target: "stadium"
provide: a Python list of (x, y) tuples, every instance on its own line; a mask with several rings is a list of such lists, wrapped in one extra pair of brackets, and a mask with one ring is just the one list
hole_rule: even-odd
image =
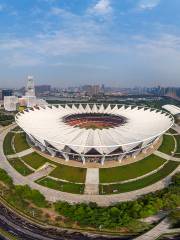
[(50, 154), (54, 157), (59, 157), (65, 159), (66, 161), (71, 160), (82, 162), (84, 164), (87, 162), (94, 162), (103, 164), (107, 161), (118, 161), (120, 162), (130, 156), (135, 157), (143, 151), (147, 151), (154, 143), (158, 142), (161, 136), (173, 125), (174, 121), (173, 117), (165, 111), (145, 107), (131, 106), (115, 104), (62, 104), (60, 105), (54, 105), (43, 107), (36, 107), (19, 112), (16, 116), (16, 123), (26, 132), (28, 141), (31, 145), (46, 153)]

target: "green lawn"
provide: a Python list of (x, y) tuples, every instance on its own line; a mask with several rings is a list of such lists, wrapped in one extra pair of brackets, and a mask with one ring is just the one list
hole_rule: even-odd
[(47, 178), (42, 179), (38, 181), (37, 182), (37, 183), (46, 187), (60, 191), (72, 193), (79, 194), (83, 194), (84, 190), (84, 184), (78, 184), (70, 183), (59, 181), (57, 181), (47, 177)]
[(180, 158), (180, 140), (180, 135), (177, 135), (173, 137), (177, 138), (176, 139), (177, 146), (176, 153), (179, 153), (179, 154), (176, 154), (173, 156), (178, 157)]
[(84, 183), (85, 181), (86, 173), (86, 169), (84, 168), (73, 167), (60, 164), (58, 164), (58, 166), (51, 172), (50, 176), (61, 179), (66, 180), (71, 182)]
[(16, 135), (15, 133), (14, 146), (17, 153), (18, 153), (25, 150), (29, 149), (30, 147), (27, 142), (26, 139), (26, 134), (24, 133), (17, 133)]
[(26, 166), (20, 159), (16, 158), (14, 159), (9, 160), (9, 162), (13, 168), (21, 174), (21, 175), (26, 176), (34, 172)]
[[(25, 162), (34, 169), (37, 169), (41, 167), (47, 162), (49, 162), (49, 160), (42, 156), (34, 152), (35, 153), (32, 153), (23, 157), (22, 158), (24, 162)], [(54, 163), (50, 161), (50, 162), (54, 164)]]
[(3, 150), (5, 155), (11, 155), (15, 153), (13, 148), (12, 147), (12, 143), (11, 145), (12, 141), (13, 138), (14, 134), (14, 133), (9, 132), (5, 137), (3, 144)]
[(22, 158), (24, 162), (25, 162), (30, 166), (35, 169), (37, 169), (42, 166), (47, 162), (57, 166), (52, 172), (50, 175), (53, 177), (65, 180), (72, 182), (84, 183), (85, 182), (86, 170), (85, 168), (81, 168), (73, 167), (61, 164), (50, 160), (42, 156), (37, 153), (32, 153)]
[(100, 169), (99, 173), (100, 175), (100, 183), (107, 183), (118, 182), (126, 180), (135, 178), (146, 174), (156, 169), (164, 163), (165, 163), (165, 160), (159, 157), (154, 155), (151, 155), (142, 160), (134, 163), (122, 166), (110, 168), (104, 168)]
[(159, 149), (157, 150), (159, 151), (169, 155), (171, 155), (171, 152), (173, 152), (175, 147), (175, 142), (173, 136), (169, 135), (164, 135), (163, 137), (163, 141)]
[[(119, 193), (128, 192), (143, 188), (152, 184), (159, 181), (167, 176), (176, 169), (179, 164), (178, 162), (170, 161), (159, 171), (158, 172), (139, 180), (127, 183), (121, 184), (103, 185), (105, 186), (100, 185), (100, 194), (106, 194)], [(116, 192), (113, 192), (114, 191)]]

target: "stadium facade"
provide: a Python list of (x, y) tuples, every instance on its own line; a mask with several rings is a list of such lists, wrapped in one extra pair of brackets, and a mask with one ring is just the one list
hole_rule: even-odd
[(173, 125), (174, 121), (173, 117), (165, 111), (144, 107), (108, 104), (64, 104), (59, 105), (54, 105), (43, 107), (36, 107), (24, 110), (24, 111), (16, 115), (16, 123), (26, 132), (29, 141), (33, 146), (38, 147), (41, 151), (50, 153), (53, 156), (64, 158), (66, 161), (71, 160), (81, 161), (82, 163), (89, 162), (99, 162), (103, 164), (106, 161), (121, 161), (129, 156), (136, 157), (140, 152), (145, 151), (149, 148)]

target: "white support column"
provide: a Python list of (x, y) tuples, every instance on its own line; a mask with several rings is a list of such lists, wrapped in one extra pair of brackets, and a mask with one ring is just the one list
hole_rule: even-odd
[(56, 156), (56, 152), (51, 149), (47, 147), (48, 152), (50, 153), (52, 157), (55, 157)]
[(33, 141), (36, 147), (39, 147), (39, 144), (35, 141)]
[(64, 153), (62, 153), (63, 157), (64, 157), (65, 161), (69, 161), (69, 157), (68, 154)]
[(86, 163), (84, 155), (81, 155), (81, 160), (82, 158), (83, 165), (85, 165), (85, 161)]
[(141, 151), (145, 154), (147, 153), (147, 148), (145, 148)]
[(39, 144), (39, 147), (43, 153), (45, 151), (45, 147), (44, 146)]
[(153, 142), (150, 147), (152, 150), (154, 147)]
[(119, 163), (121, 163), (124, 156), (125, 155), (120, 154), (122, 155), (119, 155), (118, 159)]
[(37, 142), (34, 141), (35, 147), (39, 147), (42, 152), (44, 152), (46, 148), (42, 145)]
[(136, 150), (138, 151), (134, 151), (132, 154), (132, 157), (135, 159), (140, 152), (142, 150)]
[(156, 140), (154, 142), (154, 144), (157, 144), (160, 139), (160, 137), (156, 138)]
[(105, 157), (105, 156), (104, 154), (101, 160), (101, 164), (104, 165)]

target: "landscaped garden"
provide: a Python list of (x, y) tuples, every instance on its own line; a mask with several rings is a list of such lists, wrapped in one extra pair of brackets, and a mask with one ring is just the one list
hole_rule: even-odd
[(164, 135), (163, 137), (163, 141), (159, 149), (157, 150), (164, 153), (170, 155), (172, 154), (173, 151), (174, 153), (175, 143), (174, 139), (172, 135)]
[(85, 182), (86, 173), (86, 169), (85, 168), (73, 167), (65, 165), (59, 164), (58, 165), (51, 173), (50, 176), (72, 182), (83, 183)]
[(38, 169), (43, 166), (46, 162), (53, 163), (51, 164), (56, 165), (56, 163), (42, 156), (35, 152), (32, 153), (23, 157), (22, 158), (25, 163), (30, 166), (34, 169)]
[(177, 168), (179, 164), (178, 162), (170, 161), (169, 161), (164, 167), (155, 173), (153, 174), (138, 180), (130, 182), (120, 184), (116, 184), (100, 185), (100, 194), (108, 194), (119, 193), (128, 192), (143, 188), (147, 186), (151, 185), (161, 180), (167, 176), (171, 173)]
[(9, 132), (5, 137), (4, 139), (3, 146), (3, 150), (5, 155), (10, 155), (15, 154), (15, 152), (12, 146), (12, 140), (14, 136), (14, 133)]
[(24, 133), (17, 133), (15, 134), (14, 143), (14, 147), (17, 153), (21, 152), (30, 148), (29, 144), (27, 142), (26, 138), (26, 134)]
[(144, 175), (155, 170), (167, 161), (155, 155), (151, 155), (142, 160), (134, 163), (122, 166), (110, 168), (103, 168), (99, 170), (100, 179), (100, 183), (108, 183), (124, 181), (130, 179), (136, 178)]
[[(16, 152), (18, 153), (22, 151), (27, 150), (29, 148), (30, 148), (26, 140), (26, 134), (24, 133), (20, 133), (8, 132), (4, 139), (3, 146), (4, 154), (7, 155), (11, 155), (16, 153)], [(14, 144), (14, 149), (13, 147)], [(14, 131), (13, 129), (12, 131)], [(13, 139), (14, 137), (14, 141)]]
[(180, 135), (175, 135), (174, 138), (175, 136), (177, 147), (176, 148), (176, 152), (174, 156), (175, 157), (179, 157), (180, 159)]
[(54, 161), (49, 160), (49, 159), (42, 156), (35, 152), (23, 157), (22, 156), (23, 161), (34, 169), (37, 169), (43, 166), (47, 162), (57, 167), (51, 172), (50, 176), (54, 177), (55, 178), (62, 179), (66, 181), (72, 182), (83, 183), (85, 182), (86, 173), (86, 169), (85, 168), (73, 167), (61, 164)]
[[(3, 191), (3, 199), (16, 211), (20, 211), (35, 222), (62, 227), (81, 229), (88, 231), (93, 230), (98, 232), (100, 228), (101, 235), (103, 232), (116, 233), (126, 235), (138, 234), (154, 226), (150, 223), (145, 223), (142, 219), (158, 214), (161, 210), (169, 212), (176, 212), (176, 210), (180, 205), (180, 174), (178, 173), (173, 177), (171, 185), (167, 188), (157, 192), (148, 194), (133, 201), (118, 203), (112, 206), (106, 207), (100, 207), (95, 203), (91, 203), (87, 204), (83, 203), (75, 204), (70, 204), (66, 202), (59, 201), (53, 204), (46, 201), (43, 195), (39, 191), (32, 189), (26, 185), (24, 186), (15, 186), (13, 183), (11, 178), (4, 170), (0, 169), (0, 183), (1, 191)], [(52, 216), (56, 216), (53, 219)]]
[(21, 160), (22, 159), (16, 158), (14, 159), (10, 159), (9, 162), (14, 169), (21, 174), (21, 175), (26, 176), (34, 172), (24, 164)]
[(84, 190), (84, 184), (78, 184), (67, 182), (59, 181), (59, 180), (57, 181), (48, 177), (41, 179), (37, 181), (37, 183), (43, 186), (53, 189), (58, 190), (63, 192), (67, 192), (77, 194), (83, 194)]

